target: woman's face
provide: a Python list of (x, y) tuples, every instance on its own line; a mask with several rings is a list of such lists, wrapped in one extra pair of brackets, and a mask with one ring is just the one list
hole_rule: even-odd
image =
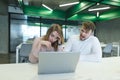
[(85, 39), (89, 38), (90, 34), (91, 36), (92, 30), (90, 30), (88, 31), (83, 28), (81, 28), (80, 33), (80, 40), (87, 40)]
[(53, 31), (49, 36), (49, 40), (52, 44), (53, 43), (61, 38), (60, 37), (60, 36), (57, 31)]

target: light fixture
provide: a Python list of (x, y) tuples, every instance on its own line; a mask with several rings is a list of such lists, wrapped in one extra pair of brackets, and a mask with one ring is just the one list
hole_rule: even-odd
[(64, 4), (59, 5), (59, 7), (69, 6), (70, 5), (78, 4), (80, 2), (74, 2), (70, 3)]
[(40, 25), (40, 23), (35, 23), (36, 25)]
[(113, 0), (111, 1), (119, 2), (119, 0)]
[(100, 5), (100, 3), (97, 3), (97, 5)]
[(110, 9), (110, 7), (101, 7), (103, 8), (98, 8), (90, 9), (87, 11), (94, 11), (103, 10)]
[(99, 12), (97, 12), (97, 17), (99, 17)]
[(54, 11), (52, 9), (44, 4), (41, 5), (51, 11)]

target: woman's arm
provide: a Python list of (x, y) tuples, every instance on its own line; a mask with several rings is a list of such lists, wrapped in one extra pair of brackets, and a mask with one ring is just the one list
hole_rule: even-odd
[(40, 38), (35, 38), (34, 42), (33, 43), (31, 52), (29, 56), (29, 61), (32, 63), (37, 63), (38, 61), (38, 54), (40, 50), (41, 45), (40, 40)]
[(44, 46), (46, 46), (46, 49), (51, 50), (52, 49), (51, 42), (42, 40), (42, 38), (35, 38), (34, 42), (33, 43), (31, 52), (29, 56), (29, 61), (32, 63), (37, 63), (38, 61), (38, 55), (41, 49), (42, 44)]

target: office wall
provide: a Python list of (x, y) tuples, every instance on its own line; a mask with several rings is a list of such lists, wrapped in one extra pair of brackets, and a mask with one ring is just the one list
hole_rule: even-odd
[(116, 18), (118, 19), (115, 19), (107, 21), (101, 21), (96, 23), (97, 29), (96, 30), (96, 34), (101, 42), (109, 43), (110, 42), (120, 42), (120, 18)]
[(7, 6), (4, 2), (0, 1), (0, 55), (2, 53), (3, 54), (7, 54), (8, 52), (8, 37), (9, 39), (8, 34), (8, 17)]
[(8, 13), (7, 14), (8, 10), (7, 3), (5, 1), (1, 0), (0, 1), (0, 15), (7, 15)]

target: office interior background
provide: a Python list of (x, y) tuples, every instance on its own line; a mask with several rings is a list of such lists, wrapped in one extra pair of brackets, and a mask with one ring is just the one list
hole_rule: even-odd
[[(47, 29), (49, 28), (51, 24), (56, 23), (60, 24), (62, 27), (64, 36), (66, 42), (71, 35), (78, 34), (79, 34), (79, 29), (83, 21), (91, 20), (92, 21), (96, 24), (95, 36), (97, 36), (99, 38), (100, 42), (105, 44), (112, 43), (117, 45), (120, 46), (120, 1), (118, 0), (71, 0), (24, 0), (1, 0), (0, 3), (0, 63), (10, 63), (15, 62), (16, 54), (16, 48), (19, 44), (27, 42), (29, 43), (36, 37), (38, 37), (46, 34)], [(68, 3), (72, 3), (75, 2), (80, 2), (78, 3), (73, 5), (60, 7), (59, 5), (62, 4)], [(90, 11), (90, 9), (100, 8), (102, 7), (108, 7), (108, 9), (104, 10), (100, 10)], [(117, 55), (119, 49), (115, 47), (114, 50), (114, 56), (118, 56)], [(53, 8), (52, 12), (43, 6), (44, 3), (46, 5), (49, 6), (52, 10)]]

